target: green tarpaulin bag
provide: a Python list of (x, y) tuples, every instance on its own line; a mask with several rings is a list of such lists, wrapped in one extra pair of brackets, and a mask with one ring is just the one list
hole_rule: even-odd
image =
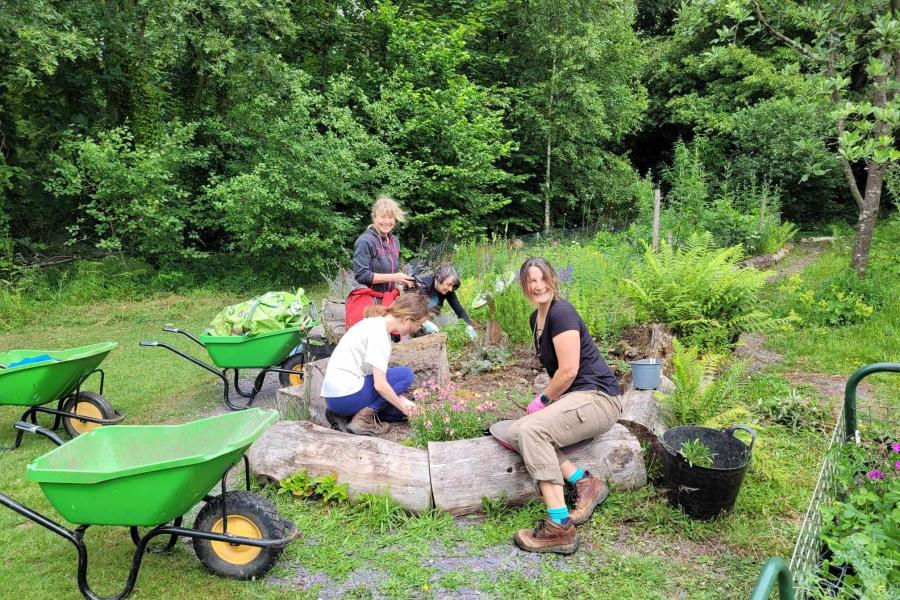
[(315, 323), (308, 310), (310, 303), (302, 287), (294, 293), (283, 291), (269, 292), (246, 301), (225, 308), (216, 315), (204, 332), (204, 335), (215, 336), (250, 336), (288, 328), (298, 328), (307, 332)]

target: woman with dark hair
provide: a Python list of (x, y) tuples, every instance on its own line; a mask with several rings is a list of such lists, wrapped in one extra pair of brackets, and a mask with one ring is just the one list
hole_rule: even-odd
[[(549, 385), (529, 404), (526, 415), (512, 424), (507, 432), (508, 440), (521, 453), (527, 469), (537, 484), (547, 508), (548, 516), (533, 529), (524, 529), (517, 532), (513, 540), (523, 551), (568, 553), (576, 552), (579, 543), (575, 527), (587, 521), (596, 507), (609, 493), (603, 481), (578, 467), (561, 452), (560, 448), (600, 435), (612, 427), (622, 412), (621, 392), (615, 377), (601, 356), (585, 324), (572, 304), (560, 297), (558, 278), (552, 266), (543, 258), (529, 258), (520, 268), (519, 281), (526, 298), (535, 306), (530, 321), (535, 352), (551, 378)], [(570, 511), (565, 502), (564, 485), (573, 486), (575, 494), (575, 507)]]
[(365, 318), (349, 329), (341, 338), (329, 360), (322, 384), (321, 395), (326, 401), (326, 417), (334, 427), (360, 435), (382, 435), (388, 431), (388, 422), (404, 421), (415, 405), (402, 395), (413, 383), (413, 371), (406, 366), (388, 368), (392, 349), (391, 334), (408, 335), (419, 328), (428, 316), (428, 303), (423, 295), (416, 293), (402, 294), (391, 306), (371, 305), (365, 309)]
[[(420, 291), (429, 298), (429, 309), (433, 317), (439, 315), (446, 300), (458, 318), (467, 323), (466, 332), (471, 339), (477, 339), (477, 333), (474, 328), (473, 322), (459, 301), (456, 292), (460, 285), (460, 277), (456, 269), (449, 265), (442, 265), (437, 268), (432, 276), (427, 276), (417, 279)], [(437, 327), (428, 320), (423, 328), (429, 333), (437, 332)]]

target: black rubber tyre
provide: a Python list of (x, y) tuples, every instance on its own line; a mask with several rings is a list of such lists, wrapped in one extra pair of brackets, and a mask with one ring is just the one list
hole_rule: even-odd
[(281, 368), (287, 370), (296, 371), (296, 373), (279, 373), (279, 380), (282, 386), (285, 387), (300, 385), (304, 384), (304, 353), (300, 352), (289, 357), (281, 364)]
[[(261, 548), (193, 538), (192, 542), (196, 555), (205, 568), (215, 575), (239, 579), (249, 579), (260, 577), (269, 571), (277, 561), (284, 548)], [(266, 539), (278, 539), (286, 537), (292, 529), (291, 524), (284, 520), (271, 502), (254, 493), (246, 491), (230, 491), (225, 493), (228, 521), (228, 532), (243, 537)], [(199, 513), (195, 522), (195, 529), (222, 533), (222, 496), (218, 496), (204, 506)]]
[[(65, 402), (62, 410), (70, 413), (105, 419), (113, 419), (116, 415), (111, 404), (102, 395), (88, 391), (80, 391), (78, 395), (69, 397)], [(63, 417), (63, 425), (68, 434), (73, 438), (102, 425), (70, 417)]]

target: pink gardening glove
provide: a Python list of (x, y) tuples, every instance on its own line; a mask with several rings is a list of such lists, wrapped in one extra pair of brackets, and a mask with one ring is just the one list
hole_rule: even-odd
[(542, 401), (538, 393), (527, 407), (527, 414), (531, 414), (540, 410), (547, 406)]

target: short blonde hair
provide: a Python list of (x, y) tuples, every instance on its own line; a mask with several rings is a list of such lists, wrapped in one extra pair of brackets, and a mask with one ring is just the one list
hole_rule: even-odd
[(397, 202), (387, 195), (379, 195), (372, 206), (371, 215), (373, 223), (379, 215), (386, 214), (395, 218), (398, 223), (403, 223), (406, 219), (406, 215)]
[(547, 285), (555, 299), (560, 299), (560, 288), (558, 276), (549, 261), (542, 257), (530, 257), (522, 265), (519, 272), (519, 283), (527, 299), (532, 300), (528, 288), (528, 272), (531, 267), (535, 267), (540, 270)]

